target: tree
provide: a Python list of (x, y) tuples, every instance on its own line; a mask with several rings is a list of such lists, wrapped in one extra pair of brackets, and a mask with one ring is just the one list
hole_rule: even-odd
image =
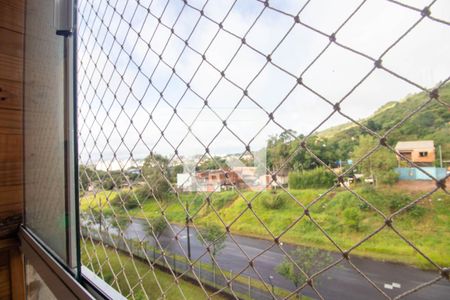
[(292, 131), (288, 130), (279, 135), (271, 136), (268, 141), (267, 152), (267, 167), (273, 171), (276, 171), (282, 168), (289, 168), (289, 164), (285, 166), (285, 162), (286, 162), (292, 150), (291, 149), (292, 136), (289, 134), (296, 134)]
[(79, 165), (79, 182), (80, 190), (84, 192), (88, 190), (89, 186), (96, 178), (95, 170), (91, 168), (84, 165)]
[(124, 231), (127, 229), (130, 222), (128, 218), (126, 217), (116, 216), (118, 217), (113, 217), (110, 223), (110, 226), (116, 229), (118, 233), (120, 230)]
[(182, 164), (178, 164), (178, 165), (173, 166), (169, 168), (169, 178), (172, 183), (176, 183), (177, 181), (177, 174), (182, 173), (183, 173), (184, 169), (184, 166)]
[[(377, 180), (388, 177), (391, 179), (391, 176), (386, 176), (397, 166), (397, 160), (395, 154), (383, 147), (381, 147), (373, 153), (364, 159), (363, 161), (359, 163), (359, 168), (362, 172), (364, 174), (373, 178), (375, 183), (377, 183)], [(372, 136), (366, 135), (362, 135), (359, 139), (359, 144), (355, 149), (353, 155), (353, 159), (354, 163), (355, 163), (369, 152), (376, 146), (378, 142)], [(390, 180), (385, 182), (388, 183), (394, 183)]]
[(367, 122), (367, 125), (366, 126), (371, 130), (375, 132), (376, 132), (381, 129), (381, 126), (375, 121), (371, 119)]
[(110, 177), (105, 177), (102, 181), (102, 188), (106, 190), (111, 190), (115, 187), (115, 183), (113, 181)]
[(90, 212), (90, 214), (92, 219), (92, 221), (94, 224), (98, 224), (99, 228), (99, 232), (102, 232), (102, 229), (106, 223), (106, 219), (110, 216), (108, 212), (107, 214), (107, 211), (100, 209), (101, 210), (89, 208)]
[(360, 209), (359, 209), (355, 207), (348, 207), (343, 211), (345, 222), (351, 229), (358, 231), (360, 230), (360, 223), (362, 218), (361, 215)]
[[(296, 248), (289, 254), (293, 261), (292, 261), (287, 258), (279, 265), (278, 265), (276, 269), (277, 273), (289, 280), (293, 283), (296, 289), (308, 279), (303, 272), (310, 276), (314, 273), (322, 269), (330, 264), (332, 260), (330, 255), (326, 252), (313, 248)], [(295, 265), (297, 265), (304, 271), (302, 272), (299, 268)], [(317, 282), (317, 279), (314, 280)]]
[(169, 160), (165, 157), (161, 155), (157, 154), (150, 154), (145, 160), (142, 169), (142, 174), (145, 180), (150, 186), (152, 193), (156, 196), (161, 196), (169, 191), (171, 187), (168, 181), (170, 177), (168, 170)]
[(156, 217), (149, 220), (148, 219), (148, 223), (145, 223), (144, 228), (145, 232), (154, 239), (156, 244), (156, 241), (162, 234), (167, 227), (167, 223), (163, 216), (159, 216), (161, 217)]
[(228, 168), (226, 161), (223, 157), (215, 156), (214, 159), (208, 158), (206, 157), (201, 160), (196, 168), (196, 171), (200, 171), (215, 170), (220, 169), (224, 170)]
[(210, 223), (200, 229), (199, 232), (203, 239), (198, 237), (199, 241), (208, 246), (212, 245), (212, 250), (210, 247), (210, 253), (214, 258), (225, 246), (225, 242), (226, 238), (225, 231), (220, 225), (214, 223)]
[(106, 190), (111, 190), (115, 188), (120, 188), (123, 184), (127, 182), (127, 179), (125, 175), (119, 170), (112, 170), (114, 171), (104, 172), (104, 173), (101, 177), (102, 188)]

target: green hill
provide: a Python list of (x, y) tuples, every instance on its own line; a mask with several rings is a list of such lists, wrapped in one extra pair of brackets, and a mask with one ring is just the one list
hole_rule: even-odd
[[(439, 98), (441, 103), (435, 100), (427, 104), (419, 111), (412, 116), (398, 128), (389, 133), (388, 138), (388, 143), (394, 145), (400, 140), (433, 140), (436, 145), (441, 145), (445, 158), (450, 159), (450, 86), (449, 82), (439, 90)], [(381, 135), (385, 133), (409, 114), (417, 109), (429, 100), (428, 95), (423, 92), (409, 96), (402, 100), (389, 102), (382, 106), (371, 116), (359, 121), (366, 126)], [(331, 143), (349, 139), (350, 138), (368, 133), (355, 124), (349, 122), (325, 130), (318, 133), (318, 137), (328, 139)]]

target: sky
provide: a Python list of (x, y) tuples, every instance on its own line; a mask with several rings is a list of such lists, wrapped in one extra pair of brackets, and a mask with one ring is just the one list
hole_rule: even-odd
[[(341, 111), (356, 120), (368, 117), (384, 104), (393, 100), (400, 100), (421, 89), (380, 69), (373, 71), (356, 89), (352, 90), (373, 68), (373, 62), (333, 43), (327, 47), (329, 40), (325, 35), (335, 34), (337, 42), (366, 55), (377, 59), (421, 17), (420, 13), (385, 0), (350, 1), (312, 0), (305, 6), (305, 1), (290, 0), (270, 1), (270, 9), (257, 0), (219, 1), (189, 0), (187, 6), (180, 0), (131, 1), (82, 0), (79, 4), (79, 51), (78, 55), (80, 159), (82, 163), (94, 163), (100, 160), (111, 161), (115, 152), (119, 160), (144, 158), (151, 151), (173, 157), (176, 148), (178, 155), (185, 157), (204, 153), (207, 145), (212, 155), (245, 152), (245, 144), (256, 150), (265, 147), (270, 136), (291, 128), (299, 134), (309, 134), (314, 130), (321, 130), (349, 121), (336, 114), (321, 124), (333, 111), (332, 103), (341, 102)], [(450, 76), (450, 26), (426, 18), (381, 58), (384, 67), (424, 88), (431, 88)], [(431, 16), (450, 22), (450, 1), (438, 0), (430, 8)], [(399, 1), (421, 10), (432, 1), (406, 1)], [(290, 15), (297, 15), (301, 9), (300, 21), (308, 26), (296, 23)], [(325, 47), (323, 54), (310, 66), (310, 64)], [(301, 77), (306, 87), (298, 84), (296, 78)], [(273, 113), (274, 122), (269, 120), (269, 113)], [(354, 13), (349, 21), (341, 27), (344, 21)], [(203, 106), (206, 98), (209, 106)], [(245, 46), (241, 41), (245, 36)], [(267, 63), (269, 53), (271, 62)]]

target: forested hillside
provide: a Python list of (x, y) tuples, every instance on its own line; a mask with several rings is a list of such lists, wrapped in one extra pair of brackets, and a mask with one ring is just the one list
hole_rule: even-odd
[[(393, 146), (400, 140), (433, 140), (436, 146), (441, 145), (444, 160), (450, 160), (450, 84), (447, 84), (440, 89), (439, 96), (440, 102), (434, 100), (427, 104), (398, 128), (392, 131), (388, 136), (387, 142)], [(368, 134), (365, 130), (352, 123), (346, 123), (320, 132), (308, 139), (308, 146), (321, 160), (330, 165), (336, 165), (337, 161), (351, 159), (353, 151), (358, 145), (361, 136)], [(409, 114), (429, 100), (428, 95), (422, 92), (398, 101), (391, 101), (382, 106), (371, 117), (359, 121), (372, 130), (382, 135)], [(282, 162), (290, 156), (299, 146), (298, 141), (293, 141), (287, 132), (270, 139), (268, 143), (268, 166), (274, 169), (281, 166)], [(286, 167), (290, 170), (310, 169), (317, 166), (317, 162), (304, 151), (299, 151)]]

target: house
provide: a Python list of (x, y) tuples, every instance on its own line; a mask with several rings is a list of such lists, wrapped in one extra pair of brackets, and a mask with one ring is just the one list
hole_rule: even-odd
[(186, 173), (181, 173), (177, 174), (177, 187), (183, 191), (201, 191), (206, 192), (226, 190), (234, 188), (243, 189), (261, 190), (267, 188), (270, 181), (266, 174), (260, 175), (255, 167), (236, 167), (228, 170), (219, 169), (213, 170), (207, 170), (202, 172)]
[[(397, 158), (399, 162), (405, 161), (404, 157), (411, 161), (419, 166), (433, 166), (435, 161), (435, 151), (434, 142), (431, 140), (421, 140), (417, 141), (399, 141), (395, 147), (396, 152), (398, 153)], [(402, 155), (403, 157), (399, 156)]]

